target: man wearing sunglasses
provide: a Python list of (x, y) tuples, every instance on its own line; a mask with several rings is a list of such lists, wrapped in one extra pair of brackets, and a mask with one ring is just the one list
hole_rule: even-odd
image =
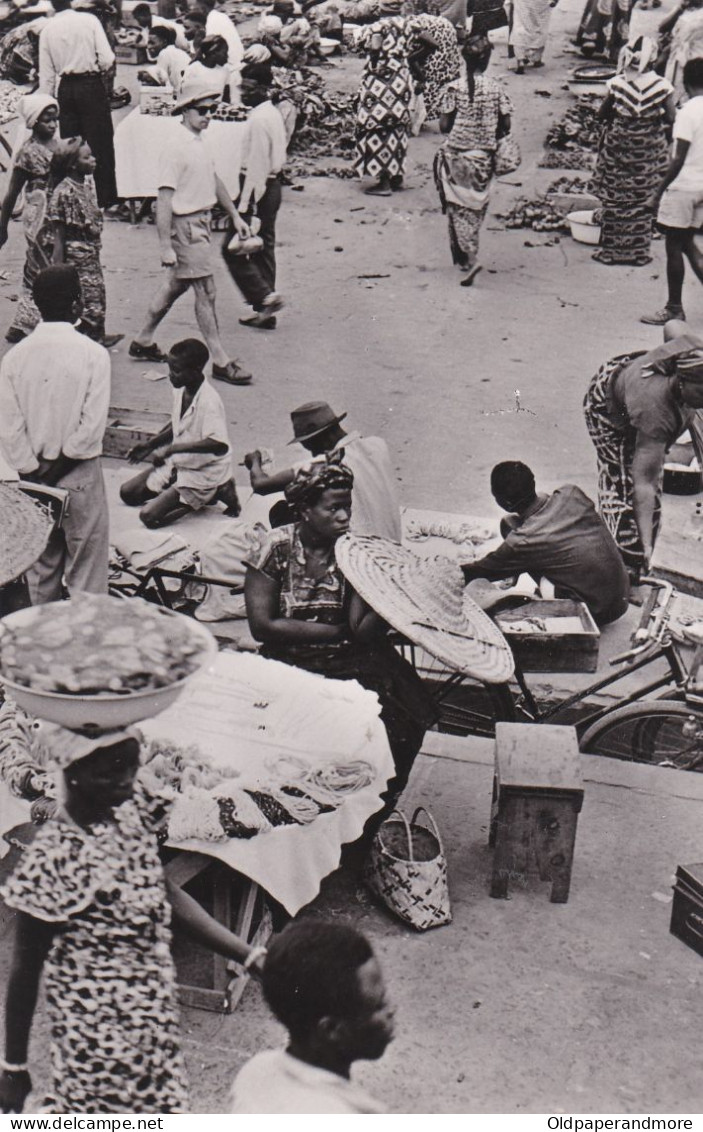
[(182, 126), (161, 156), (156, 214), (162, 265), (170, 270), (168, 277), (151, 304), (145, 325), (130, 346), (129, 355), (137, 360), (164, 361), (165, 357), (153, 339), (156, 329), (177, 299), (191, 287), (194, 294), (196, 320), (212, 357), (212, 377), (234, 385), (248, 385), (253, 376), (226, 355), (220, 338), (215, 307), (216, 296), (210, 242), (210, 215), (216, 201), (228, 213), (238, 235), (243, 239), (251, 235), (248, 226), (241, 218), (216, 170), (214, 156), (202, 137), (221, 94), (208, 78), (185, 76), (176, 104), (176, 112), (182, 114)]

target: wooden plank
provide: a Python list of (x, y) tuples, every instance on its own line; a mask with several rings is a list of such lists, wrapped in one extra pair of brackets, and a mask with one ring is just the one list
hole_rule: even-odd
[(583, 786), (577, 737), (573, 726), (504, 723), (499, 721), (496, 726), (495, 757), (499, 790), (514, 787), (541, 790), (545, 789), (583, 791)]

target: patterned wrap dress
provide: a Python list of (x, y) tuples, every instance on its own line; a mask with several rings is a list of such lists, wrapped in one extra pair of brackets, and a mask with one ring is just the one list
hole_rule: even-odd
[(603, 132), (594, 181), (594, 191), (603, 204), (600, 250), (592, 257), (603, 264), (631, 264), (641, 266), (651, 262), (650, 249), (654, 217), (650, 200), (662, 181), (669, 163), (669, 147), (665, 131), (665, 104), (674, 89), (669, 82), (651, 71), (636, 76), (618, 75), (607, 84), (613, 101), (613, 115)]
[(92, 184), (88, 182), (80, 183), (67, 176), (55, 189), (50, 200), (48, 214), (52, 223), (60, 222), (65, 225), (65, 263), (75, 267), (79, 276), (82, 296), (83, 310), (79, 328), (96, 341), (102, 341), (105, 331), (106, 307), (106, 292), (100, 257), (103, 220)]
[(114, 1112), (177, 1113), (186, 1111), (187, 1091), (180, 1050), (179, 1021), (175, 998), (175, 973), (170, 951), (170, 910), (153, 826), (158, 816), (158, 802), (138, 787), (133, 798), (114, 810), (114, 821), (97, 823), (85, 830), (66, 818), (47, 821), (0, 892), (8, 906), (58, 926), (43, 972), (50, 1020), (53, 1091), (44, 1108), (53, 1113), (101, 1114)]
[(439, 118), (442, 95), (447, 84), (458, 78), (461, 68), (461, 61), (456, 30), (447, 18), (428, 14), (423, 14), (407, 18), (406, 31), (412, 51), (414, 38), (424, 32), (428, 33), (439, 47), (431, 53), (422, 66), (424, 85), (423, 95), (427, 120)]
[(357, 153), (355, 167), (361, 177), (402, 177), (404, 173), (410, 122), (409, 106), (412, 95), (412, 81), (407, 58), (409, 49), (405, 31), (406, 20), (401, 17), (391, 17), (369, 25), (361, 31), (357, 44), (362, 51), (369, 51), (373, 35), (382, 35), (381, 49), (375, 56), (368, 55), (361, 82), (355, 134)]
[(467, 78), (465, 73), (460, 79), (449, 84), (445, 89), (440, 108), (442, 114), (456, 113), (452, 128), (447, 138), (436, 154), (434, 165), (435, 180), (443, 210), (448, 218), (450, 246), (453, 262), (463, 267), (474, 266), (478, 253), (480, 228), (487, 210), (501, 116), (512, 115), (512, 104), (503, 87), (497, 82), (481, 74), (476, 75), (473, 102), (470, 97)]
[(587, 0), (579, 26), (576, 38), (576, 42), (584, 56), (590, 57), (594, 54), (604, 54), (612, 62), (617, 62), (620, 51), (629, 41), (629, 29), (633, 0)]
[(26, 252), (23, 273), (23, 290), (11, 328), (28, 335), (41, 320), (32, 296), (33, 285), (38, 273), (50, 265), (53, 240), (47, 213), (49, 194), (49, 175), (53, 150), (30, 136), (17, 153), (13, 167), (26, 175), (22, 221), (26, 244)]

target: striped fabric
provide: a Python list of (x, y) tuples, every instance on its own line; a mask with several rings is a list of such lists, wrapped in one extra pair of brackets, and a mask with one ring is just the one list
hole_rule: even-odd
[(630, 78), (618, 74), (609, 82), (609, 91), (615, 103), (616, 110), (625, 117), (636, 118), (646, 117), (659, 110), (673, 90), (669, 81), (650, 71)]

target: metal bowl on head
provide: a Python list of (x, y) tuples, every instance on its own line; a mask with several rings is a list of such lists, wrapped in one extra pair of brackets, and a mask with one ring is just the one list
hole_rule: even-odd
[[(153, 610), (171, 618), (178, 618), (201, 647), (192, 671), (170, 684), (159, 687), (120, 693), (73, 694), (65, 692), (52, 692), (31, 688), (10, 679), (0, 672), (0, 680), (7, 692), (18, 706), (32, 716), (75, 730), (94, 728), (105, 730), (120, 728), (160, 714), (176, 701), (190, 680), (214, 662), (218, 649), (217, 643), (211, 632), (202, 625), (181, 614), (155, 606)], [(16, 629), (30, 624), (36, 615), (37, 606), (14, 612), (1, 620), (0, 626)]]

